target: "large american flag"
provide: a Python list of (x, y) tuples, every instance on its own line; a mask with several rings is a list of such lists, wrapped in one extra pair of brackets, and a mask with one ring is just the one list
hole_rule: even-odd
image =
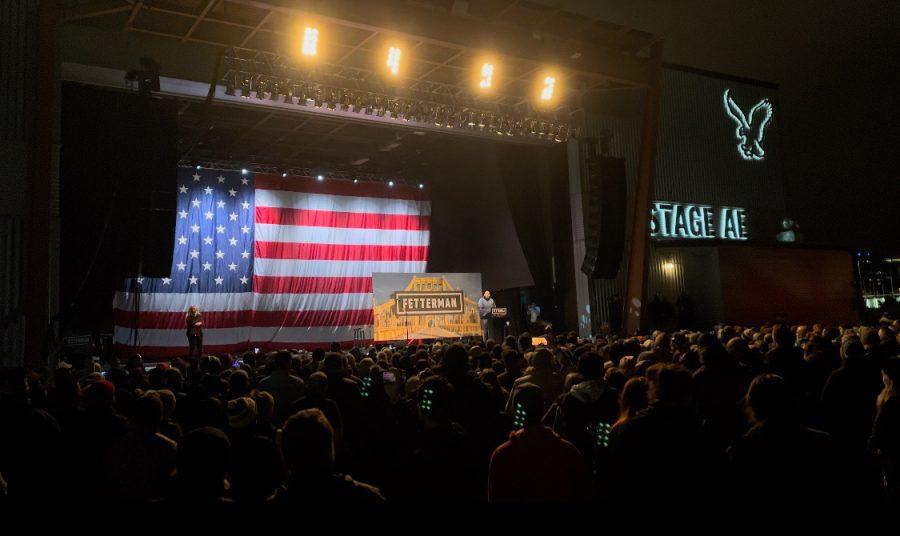
[(262, 350), (326, 346), (333, 342), (365, 342), (372, 339), (372, 272), (425, 272), (428, 258), (430, 205), (421, 189), (409, 186), (308, 177), (294, 177), (208, 169), (180, 168), (178, 173), (176, 226), (171, 274), (164, 278), (137, 277), (126, 280), (114, 299), (115, 343), (120, 351), (139, 352), (146, 357), (168, 357), (187, 354), (185, 315), (189, 305), (199, 306), (204, 320), (204, 351), (209, 353), (238, 352), (258, 347)]

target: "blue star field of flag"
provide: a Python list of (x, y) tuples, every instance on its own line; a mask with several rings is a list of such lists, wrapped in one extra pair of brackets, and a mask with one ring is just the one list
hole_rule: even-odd
[(252, 175), (237, 171), (179, 168), (178, 173), (175, 237), (170, 277), (158, 278), (137, 277), (133, 281), (140, 292), (205, 293), (232, 293), (252, 291), (254, 238), (254, 189)]

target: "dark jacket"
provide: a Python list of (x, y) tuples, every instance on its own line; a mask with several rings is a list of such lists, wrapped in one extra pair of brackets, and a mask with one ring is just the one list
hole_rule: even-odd
[(737, 441), (729, 451), (730, 471), (735, 488), (733, 492), (740, 498), (739, 502), (746, 501), (758, 507), (797, 505), (807, 505), (821, 508), (837, 502), (841, 495), (836, 488), (840, 473), (831, 438), (825, 433), (806, 428), (800, 424), (790, 423), (757, 424)]

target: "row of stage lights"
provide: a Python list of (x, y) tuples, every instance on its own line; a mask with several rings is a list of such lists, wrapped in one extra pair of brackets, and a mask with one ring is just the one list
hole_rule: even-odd
[(466, 129), (495, 134), (499, 136), (523, 136), (559, 142), (565, 142), (573, 132), (568, 124), (556, 121), (513, 117), (503, 113), (482, 111), (456, 105), (424, 102), (420, 100), (380, 95), (368, 92), (326, 87), (245, 72), (241, 72), (226, 81), (225, 95), (237, 96), (239, 87), (240, 97), (276, 101), (281, 99), (283, 103), (360, 113), (419, 123), (429, 122), (438, 127)]
[[(438, 127), (464, 129), (503, 136), (518, 136), (563, 142), (576, 133), (566, 122), (544, 118), (509, 114), (499, 111), (490, 111), (467, 105), (430, 102), (430, 99), (390, 96), (370, 91), (349, 89), (267, 74), (260, 74), (256, 68), (248, 72), (245, 65), (233, 69), (225, 81), (225, 94), (235, 97), (239, 92), (241, 97), (275, 101), (282, 99), (282, 103), (373, 115), (406, 122), (431, 123)], [(537, 99), (539, 105), (551, 104), (557, 92), (557, 74), (546, 71), (541, 77)], [(316, 57), (319, 52), (319, 29), (308, 25), (303, 31), (299, 54), (304, 57)], [(477, 77), (477, 92), (488, 92), (493, 86), (496, 72), (494, 62), (482, 62)], [(387, 48), (384, 64), (391, 76), (397, 76), (402, 72), (403, 51), (398, 45)]]
[[(546, 72), (538, 78), (539, 85), (538, 100), (545, 104), (553, 100), (556, 92), (557, 78), (555, 73)], [(319, 30), (314, 27), (304, 27), (300, 50), (301, 55), (307, 57), (314, 57), (318, 55)], [(480, 67), (477, 88), (484, 91), (489, 90), (493, 87), (495, 68), (494, 62), (484, 61)], [(398, 46), (392, 46), (387, 49), (385, 65), (392, 76), (398, 76), (401, 68), (402, 49)]]
[[(369, 180), (364, 182), (380, 182), (387, 185), (389, 187), (395, 187), (395, 181), (390, 179), (385, 181), (383, 180), (379, 181)], [(314, 176), (318, 182), (323, 182), (327, 179), (323, 174), (318, 174)], [(351, 179), (344, 179), (338, 178), (338, 180), (349, 180), (354, 184), (358, 184), (361, 182), (359, 178), (355, 177)], [(241, 174), (246, 175), (250, 173), (250, 170), (246, 168), (241, 168)], [(196, 163), (194, 166), (198, 171), (204, 168), (204, 166)], [(288, 171), (282, 171), (280, 175), (284, 178), (289, 176)], [(418, 183), (416, 186), (421, 190), (425, 188), (424, 183)], [(310, 176), (305, 172), (299, 174), (303, 176)]]

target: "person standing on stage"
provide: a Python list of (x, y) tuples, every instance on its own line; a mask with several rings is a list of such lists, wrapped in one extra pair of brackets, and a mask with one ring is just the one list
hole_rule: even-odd
[(492, 331), (491, 326), (492, 319), (491, 314), (492, 309), (496, 307), (495, 301), (491, 297), (490, 291), (485, 290), (477, 305), (480, 318), (483, 335), (483, 340), (487, 341), (491, 336)]
[(196, 348), (196, 356), (198, 359), (202, 357), (203, 335), (203, 324), (202, 317), (197, 307), (193, 305), (189, 307), (186, 317), (186, 322), (187, 336), (189, 343), (189, 357), (195, 355)]
[(536, 303), (532, 301), (527, 308), (527, 312), (529, 329), (533, 335), (539, 333), (536, 325), (540, 317), (541, 309)]

